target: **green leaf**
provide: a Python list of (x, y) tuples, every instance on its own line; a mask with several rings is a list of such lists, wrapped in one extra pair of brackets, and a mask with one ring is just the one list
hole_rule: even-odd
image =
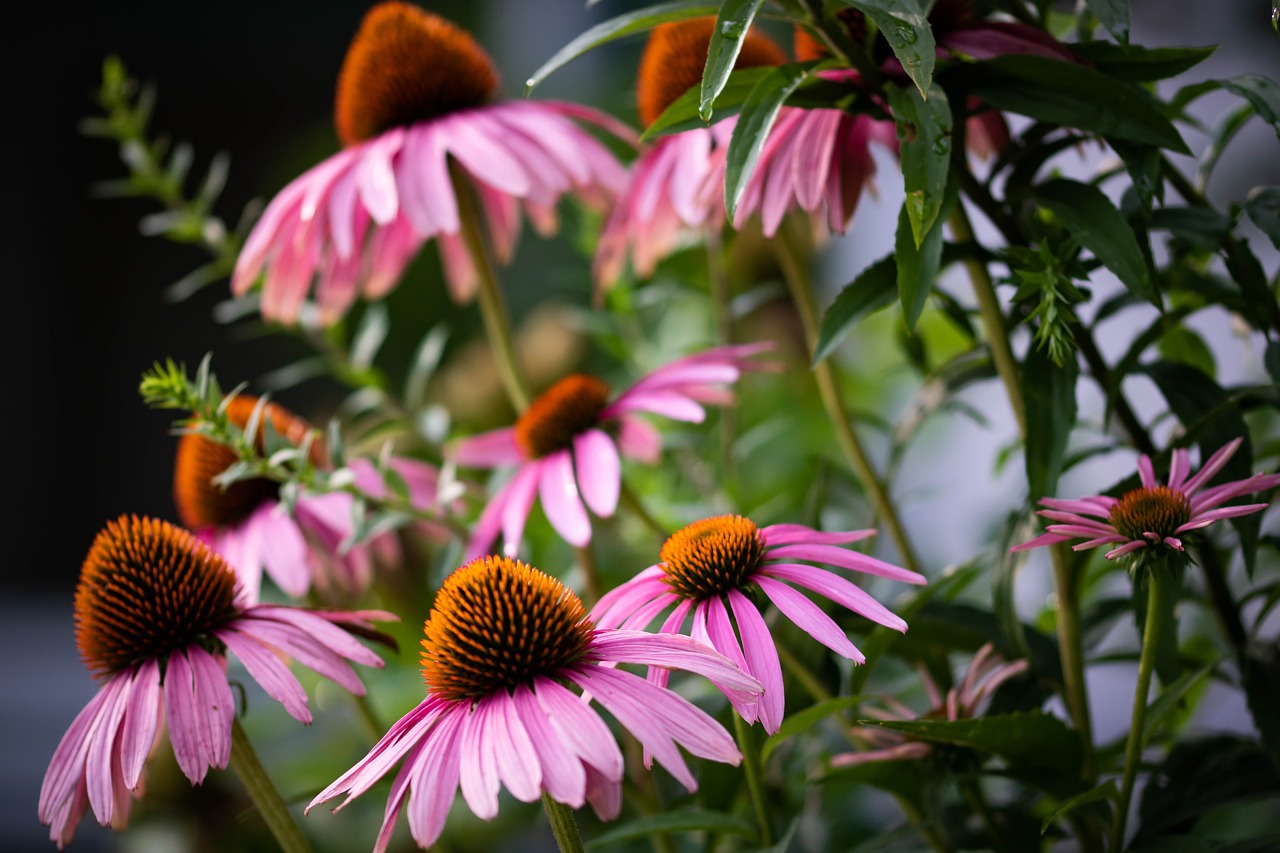
[(1030, 500), (1034, 502), (1043, 496), (1056, 494), (1058, 478), (1062, 473), (1067, 444), (1072, 426), (1076, 421), (1076, 385), (1078, 366), (1074, 358), (1060, 368), (1038, 349), (1030, 348), (1024, 363), (1021, 377), (1026, 417), (1026, 439), (1025, 464)]
[(1196, 332), (1184, 325), (1175, 325), (1167, 330), (1159, 341), (1159, 352), (1165, 360), (1186, 364), (1197, 369), (1208, 376), (1216, 376), (1216, 364), (1212, 353), (1202, 339)]
[(906, 208), (917, 250), (921, 247), (924, 239), (934, 225), (940, 212), (947, 183), (952, 143), (952, 114), (944, 91), (936, 85), (929, 89), (927, 101), (918, 92), (889, 83), (886, 87), (900, 142), (900, 156), (904, 178)]
[(1280, 660), (1274, 646), (1255, 645), (1250, 647), (1242, 657), (1242, 681), (1248, 706), (1263, 745), (1276, 771), (1280, 773), (1280, 714), (1276, 713), (1280, 705)]
[(767, 762), (772, 752), (788, 739), (808, 730), (822, 720), (843, 710), (858, 705), (862, 700), (861, 696), (837, 697), (836, 698), (817, 703), (789, 716), (782, 722), (779, 731), (766, 740), (761, 751), (761, 761)]
[[(1164, 689), (1158, 697), (1147, 708), (1142, 739), (1143, 744), (1149, 743), (1166, 718), (1175, 710), (1192, 690), (1211, 673), (1216, 665), (1216, 661), (1205, 665), (1199, 669), (1184, 672)], [(1176, 622), (1169, 622), (1168, 627), (1176, 626)]]
[(840, 344), (859, 319), (868, 314), (892, 304), (897, 295), (897, 265), (893, 256), (889, 255), (866, 268), (849, 284), (841, 291), (823, 316), (818, 340), (813, 358), (815, 365), (831, 354)]
[(353, 338), (350, 355), (351, 366), (357, 370), (364, 371), (369, 369), (372, 365), (377, 353), (385, 341), (390, 329), (390, 319), (385, 303), (375, 302), (368, 305)]
[(1255, 187), (1249, 194), (1243, 207), (1255, 225), (1270, 239), (1277, 249), (1280, 249), (1280, 187), (1267, 186)]
[(1261, 264), (1246, 240), (1240, 239), (1230, 243), (1225, 247), (1224, 260), (1230, 277), (1238, 287), (1244, 303), (1242, 313), (1254, 328), (1265, 330), (1272, 327), (1280, 329), (1280, 310)]
[(1118, 798), (1119, 793), (1113, 780), (1109, 780), (1104, 783), (1093, 788), (1062, 803), (1043, 820), (1041, 827), (1041, 835), (1045, 834), (1049, 828), (1061, 818), (1081, 807), (1090, 803), (1113, 800)]
[(1102, 41), (1071, 44), (1071, 50), (1091, 61), (1096, 69), (1115, 78), (1132, 82), (1149, 82), (1166, 79), (1182, 73), (1197, 65), (1215, 52), (1218, 46), (1147, 48), (1135, 45), (1124, 46)]
[(660, 24), (695, 17), (715, 14), (718, 9), (718, 4), (679, 2), (668, 2), (626, 13), (592, 27), (575, 38), (562, 48), (529, 77), (525, 84), (527, 94), (554, 72), (582, 54), (609, 42), (625, 36), (647, 31)]
[(927, 235), (922, 245), (917, 246), (914, 240), (907, 204), (905, 200), (899, 216), (895, 240), (896, 269), (898, 293), (908, 330), (912, 330), (924, 307), (939, 272), (944, 229), (939, 221)]
[(772, 69), (760, 79), (743, 104), (728, 147), (725, 171), (725, 197), (727, 214), (732, 221), (770, 130), (788, 96), (804, 81), (815, 66), (808, 63), (803, 64), (789, 63)]
[(1105, 29), (1119, 42), (1123, 45), (1127, 45), (1129, 38), (1129, 5), (1128, 0), (1085, 0), (1088, 9)]
[(1191, 153), (1175, 128), (1149, 94), (1138, 86), (1077, 63), (1033, 55), (1012, 55), (974, 63), (955, 70), (956, 79), (967, 86), (970, 92), (996, 109), (1017, 113), (1048, 123), (1065, 125), (1115, 138), (1153, 145), (1186, 154)]
[(936, 43), (930, 24), (916, 0), (839, 0), (834, 5), (857, 8), (874, 22), (888, 43), (909, 77), (915, 84), (922, 96), (930, 96), (936, 55)]
[(725, 85), (737, 59), (752, 22), (763, 0), (725, 0), (720, 7), (708, 47), (708, 53), (700, 87), (698, 113), (705, 122), (710, 120), (714, 103)]
[(1078, 773), (1082, 758), (1082, 749), (1078, 735), (1059, 718), (1037, 711), (955, 720), (933, 719), (909, 721), (858, 721), (863, 725), (877, 725), (927, 741), (971, 748), (1003, 758), (1012, 764), (1030, 768), (1054, 770), (1074, 775)]
[(1073, 237), (1119, 278), (1131, 293), (1160, 307), (1160, 299), (1151, 281), (1145, 261), (1132, 228), (1103, 192), (1094, 186), (1066, 179), (1053, 179), (1033, 188), (1032, 195), (1036, 202), (1049, 209), (1061, 220)]
[[(703, 120), (698, 111), (700, 98), (699, 91), (691, 88), (668, 106), (663, 112), (641, 135), (641, 140), (649, 140), (660, 136), (708, 126), (708, 122)], [(767, 66), (734, 70), (728, 77), (725, 85), (716, 100), (710, 123), (714, 123), (738, 113), (749, 95), (762, 78), (769, 74), (772, 68)]]
[(712, 811), (696, 809), (680, 809), (661, 814), (643, 816), (630, 821), (587, 842), (584, 847), (589, 850), (606, 850), (621, 842), (677, 832), (705, 831), (729, 834), (750, 839), (756, 838), (755, 826), (750, 822), (736, 816)]
[(824, 778), (851, 781), (869, 785), (894, 794), (918, 806), (923, 802), (924, 791), (928, 782), (928, 778), (923, 762), (911, 760), (894, 760), (869, 762), (847, 766), (833, 766)]
[(1221, 81), (1224, 88), (1250, 102), (1258, 116), (1272, 125), (1278, 137), (1280, 137), (1280, 86), (1264, 76), (1255, 74), (1245, 74)]

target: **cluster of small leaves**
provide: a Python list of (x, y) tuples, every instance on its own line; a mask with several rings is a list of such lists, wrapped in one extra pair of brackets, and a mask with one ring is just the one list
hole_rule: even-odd
[(195, 158), (194, 148), (186, 141), (174, 145), (164, 136), (151, 137), (149, 127), (156, 100), (154, 87), (140, 87), (117, 57), (109, 57), (104, 61), (102, 82), (95, 100), (104, 115), (85, 118), (80, 131), (89, 136), (118, 142), (120, 158), (129, 171), (128, 178), (100, 183), (94, 188), (97, 194), (108, 197), (142, 197), (157, 200), (165, 209), (142, 218), (139, 229), (146, 236), (162, 236), (174, 242), (199, 246), (213, 258), (172, 285), (167, 294), (171, 301), (182, 301), (204, 286), (229, 277), (243, 242), (244, 233), (256, 211), (248, 210), (234, 232), (213, 211), (226, 182), (230, 161), (225, 152), (214, 155), (194, 194), (188, 196), (186, 188)]
[(323, 437), (332, 467), (314, 465), (311, 448), (322, 439), (319, 429), (308, 430), (299, 444), (293, 444), (273, 427), (271, 417), (263, 417), (270, 397), (260, 396), (243, 429), (231, 422), (226, 413), (230, 401), (245, 388), (240, 385), (225, 394), (211, 368), (211, 356), (205, 356), (193, 377), (188, 376), (185, 366), (169, 360), (144, 373), (138, 391), (151, 408), (188, 411), (191, 415), (176, 422), (178, 434), (195, 434), (233, 449), (239, 458), (212, 481), (223, 489), (240, 480), (264, 478), (280, 483), (280, 500), (292, 513), (301, 494), (342, 492), (353, 495), (354, 533), (342, 546), (348, 549), (375, 536), (420, 520), (452, 524), (442, 509), (460, 495), (462, 488), (447, 475), (443, 477), (435, 506), (425, 508), (413, 505), (407, 484), (389, 464), (390, 444), (372, 461), (387, 487), (385, 494), (376, 498), (360, 491), (348, 462), (345, 442), (339, 424), (332, 420)]
[(1079, 323), (1072, 306), (1085, 302), (1086, 298), (1074, 281), (1084, 278), (1085, 274), (1070, 252), (1065, 258), (1060, 253), (1066, 245), (1055, 251), (1049, 239), (1043, 239), (1035, 249), (1018, 246), (1009, 247), (1002, 255), (1010, 271), (1010, 283), (1017, 287), (1013, 300), (1028, 307), (1026, 322), (1036, 321), (1033, 341), (1059, 369), (1074, 357), (1076, 345), (1072, 327)]

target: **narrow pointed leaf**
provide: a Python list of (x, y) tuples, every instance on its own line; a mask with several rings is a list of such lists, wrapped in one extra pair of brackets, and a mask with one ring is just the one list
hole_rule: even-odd
[(753, 89), (772, 69), (767, 66), (732, 70), (717, 98), (709, 120), (705, 120), (699, 115), (700, 94), (699, 90), (691, 89), (672, 102), (663, 112), (641, 135), (641, 141), (647, 141), (660, 136), (705, 127), (738, 113)]
[(891, 254), (866, 268), (849, 284), (843, 289), (823, 316), (818, 340), (813, 358), (814, 365), (823, 360), (838, 347), (859, 319), (868, 314), (892, 304), (897, 295), (897, 263)]
[(1261, 75), (1253, 74), (1244, 74), (1222, 81), (1223, 87), (1229, 91), (1249, 101), (1260, 118), (1272, 125), (1278, 137), (1280, 137), (1280, 87), (1273, 81)]
[(1034, 501), (1044, 496), (1056, 494), (1058, 479), (1062, 473), (1068, 440), (1077, 415), (1076, 386), (1079, 365), (1071, 359), (1063, 367), (1059, 367), (1037, 348), (1031, 347), (1028, 352), (1022, 371), (1022, 386), (1025, 403), (1027, 429), (1025, 462), (1030, 501)]
[(637, 818), (592, 839), (585, 846), (587, 850), (609, 850), (621, 842), (676, 832), (706, 831), (729, 834), (750, 839), (755, 838), (756, 832), (753, 824), (737, 816), (700, 809), (681, 809), (661, 814), (649, 815)]
[(1086, 0), (1086, 6), (1102, 26), (1120, 43), (1127, 45), (1129, 38), (1129, 0)]
[(1094, 186), (1066, 179), (1055, 179), (1034, 187), (1032, 194), (1036, 202), (1052, 211), (1063, 223), (1077, 241), (1118, 277), (1127, 289), (1136, 296), (1160, 307), (1160, 300), (1152, 281), (1136, 237), (1125, 218), (1104, 194)]
[(1136, 82), (1146, 82), (1166, 79), (1182, 73), (1197, 65), (1215, 52), (1216, 46), (1197, 47), (1193, 46), (1177, 47), (1147, 48), (1135, 45), (1124, 46), (1102, 41), (1072, 44), (1071, 50), (1091, 61), (1096, 69), (1118, 79)]
[(838, 0), (837, 5), (856, 8), (866, 14), (878, 27), (906, 72), (923, 97), (930, 94), (936, 55), (936, 43), (928, 20), (921, 10), (921, 5), (915, 0)]
[(708, 55), (701, 82), (698, 113), (705, 121), (710, 119), (715, 101), (724, 87), (733, 68), (752, 22), (763, 0), (727, 0), (720, 7), (708, 47)]
[(1186, 671), (1170, 683), (1149, 706), (1146, 712), (1142, 742), (1147, 744), (1163, 723), (1195, 687), (1201, 683), (1215, 668), (1216, 663), (1209, 663), (1198, 669)]
[(935, 719), (908, 721), (859, 721), (864, 725), (878, 725), (931, 742), (967, 747), (1001, 757), (1016, 766), (1056, 770), (1074, 775), (1078, 772), (1082, 757), (1082, 750), (1078, 735), (1059, 718), (1038, 711), (989, 715), (981, 718), (953, 720)]
[(895, 249), (898, 293), (908, 330), (913, 330), (926, 303), (940, 268), (943, 229), (940, 223), (936, 223), (919, 246), (915, 242), (907, 205), (905, 201), (899, 217), (895, 241)]
[(588, 51), (619, 38), (647, 31), (663, 23), (713, 14), (719, 9), (716, 3), (669, 2), (655, 5), (623, 14), (592, 27), (575, 38), (562, 48), (530, 76), (525, 83), (526, 95), (557, 70)]
[(1105, 802), (1116, 799), (1119, 794), (1113, 779), (1095, 787), (1064, 802), (1044, 819), (1041, 826), (1041, 835), (1045, 834), (1051, 826), (1063, 817), (1081, 807), (1088, 804), (1101, 801)]
[(917, 249), (921, 246), (925, 236), (933, 226), (941, 209), (947, 181), (952, 142), (952, 115), (945, 93), (936, 85), (929, 89), (927, 100), (917, 91), (888, 84), (886, 88), (897, 127), (905, 190), (905, 204)]
[(1280, 250), (1280, 187), (1268, 186), (1264, 187), (1256, 187), (1250, 193), (1245, 202), (1245, 209), (1253, 223), (1269, 238), (1276, 248)]

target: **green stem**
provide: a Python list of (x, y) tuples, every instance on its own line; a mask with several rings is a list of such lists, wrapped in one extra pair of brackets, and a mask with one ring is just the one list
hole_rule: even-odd
[(959, 787), (962, 795), (966, 802), (978, 815), (983, 826), (991, 841), (993, 851), (1008, 851), (1012, 849), (998, 823), (980, 787), (974, 779), (970, 778), (959, 781)]
[(481, 316), (493, 353), (500, 379), (511, 403), (517, 412), (522, 412), (529, 405), (530, 395), (516, 356), (509, 316), (496, 276), (474, 196), (470, 185), (457, 167), (451, 163), (450, 172), (454, 193), (457, 198), (461, 237), (466, 245), (478, 279), (478, 299)]
[(759, 826), (761, 847), (770, 847), (773, 843), (773, 833), (764, 788), (760, 754), (749, 726), (736, 711), (731, 711), (734, 721), (736, 739), (743, 756), (743, 767), (747, 785)]
[(954, 853), (956, 848), (942, 833), (939, 828), (929, 821), (912, 802), (904, 796), (895, 794), (895, 798), (910, 823), (915, 826), (935, 853)]
[[(885, 487), (873, 470), (860, 440), (851, 425), (831, 360), (826, 358), (811, 367), (823, 405), (841, 448), (854, 471), (866, 490), (876, 515), (883, 520), (897, 547), (904, 567), (919, 572), (917, 559), (903, 528), (896, 508)], [(795, 240), (785, 222), (773, 244), (787, 285), (803, 327), (809, 352), (814, 353), (819, 335), (819, 321), (807, 270), (795, 245)]]
[(311, 848), (287, 808), (282, 798), (262, 766), (238, 719), (233, 719), (230, 765), (245, 787), (283, 853), (309, 853)]
[[(1066, 704), (1081, 738), (1084, 754), (1082, 774), (1091, 781), (1096, 776), (1096, 762), (1085, 678), (1079, 615), (1079, 593), (1062, 546), (1049, 547), (1059, 605), (1057, 626)], [(1021, 437), (1026, 440), (1026, 408), (1021, 386), (1018, 365), (1010, 344), (1008, 330), (995, 288), (985, 263), (974, 259), (964, 261), (979, 307), (979, 312), (995, 367), (1003, 385)], [(954, 238), (961, 243), (974, 241), (974, 234), (963, 205), (957, 204), (948, 222)]]
[(552, 799), (545, 791), (542, 796), (542, 801), (544, 809), (559, 849), (563, 853), (584, 853), (584, 847), (577, 826), (573, 811), (570, 807)]
[(786, 646), (778, 643), (777, 649), (780, 661), (784, 671), (793, 677), (815, 702), (823, 702), (831, 699), (835, 696), (810, 669), (796, 657), (794, 653)]
[(628, 485), (624, 479), (620, 488), (619, 503), (633, 514), (652, 531), (664, 540), (670, 536), (671, 532), (658, 520), (650, 513), (641, 500)]
[(376, 743), (382, 736), (386, 730), (380, 723), (378, 718), (372, 707), (367, 693), (353, 697), (364, 732), (371, 742)]
[(1111, 835), (1111, 850), (1116, 853), (1123, 849), (1128, 812), (1144, 745), (1143, 738), (1146, 710), (1158, 644), (1164, 627), (1162, 618), (1164, 597), (1172, 590), (1159, 569), (1146, 574), (1149, 585), (1147, 614), (1143, 634), (1137, 684), (1133, 705), (1130, 729), (1126, 744), (1122, 787)]
[[(1025, 404), (1022, 396), (1017, 362), (1013, 354), (1003, 313), (992, 280), (984, 263), (976, 259), (970, 259), (963, 262), (971, 281), (991, 354), (998, 375), (1002, 382), (1021, 435), (1025, 438), (1026, 430)], [(959, 243), (971, 242), (974, 238), (973, 231), (962, 204), (957, 204), (948, 222), (954, 238)]]
[[(716, 329), (717, 343), (723, 347), (733, 343), (733, 321), (731, 305), (732, 290), (719, 226), (710, 226), (705, 229), (704, 245), (706, 249), (708, 276)], [(719, 416), (721, 437), (722, 471), (725, 483), (732, 483), (734, 474), (734, 444), (736, 436), (736, 407), (726, 406), (719, 409)]]
[(585, 594), (583, 602), (589, 609), (600, 597), (602, 592), (598, 568), (591, 546), (589, 544), (584, 546), (574, 548), (576, 559), (584, 577)]

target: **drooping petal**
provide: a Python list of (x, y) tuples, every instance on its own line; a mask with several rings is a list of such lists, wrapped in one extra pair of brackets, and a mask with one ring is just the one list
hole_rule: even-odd
[(582, 763), (561, 737), (559, 730), (547, 716), (530, 686), (520, 685), (512, 696), (516, 712), (527, 733), (536, 752), (542, 775), (542, 786), (552, 798), (573, 808), (581, 808), (585, 801), (586, 789), (586, 775)]
[(621, 468), (618, 450), (611, 438), (599, 429), (589, 429), (574, 438), (574, 459), (577, 470), (577, 483), (584, 502), (595, 514), (603, 518), (612, 516), (617, 506), (621, 484)]
[(744, 654), (750, 668), (750, 673), (760, 681), (764, 688), (764, 692), (760, 699), (759, 719), (766, 732), (772, 734), (777, 733), (783, 718), (785, 697), (781, 668), (776, 647), (767, 626), (755, 606), (738, 590), (729, 590), (728, 597), (742, 642)]
[(504, 689), (494, 696), (494, 706), (490, 719), (498, 776), (502, 783), (515, 798), (524, 802), (533, 802), (539, 798), (542, 785), (542, 771), (537, 752), (523, 724), (513, 699)]
[(120, 743), (123, 782), (130, 790), (136, 790), (147, 758), (155, 742), (161, 711), (161, 689), (158, 663), (154, 660), (148, 660), (139, 666), (133, 677)]
[(596, 660), (645, 664), (667, 668), (675, 668), (697, 673), (734, 689), (757, 692), (761, 690), (760, 682), (740, 669), (732, 660), (705, 643), (690, 637), (678, 634), (650, 634), (645, 631), (598, 630), (592, 642), (591, 655)]
[(805, 545), (797, 544), (771, 549), (767, 554), (768, 559), (781, 558), (805, 560), (824, 563), (912, 584), (924, 584), (928, 581), (923, 575), (854, 551), (828, 545)]
[(514, 428), (505, 428), (483, 433), (460, 440), (452, 446), (450, 457), (460, 465), (471, 467), (488, 468), (519, 464), (524, 460), (524, 456), (516, 442)]
[(494, 710), (492, 696), (478, 701), (462, 723), (461, 740), (460, 785), (463, 796), (473, 813), (482, 819), (489, 820), (498, 814), (498, 794), (500, 786), (494, 740), (492, 717)]
[(113, 757), (132, 686), (132, 678), (118, 678), (109, 683), (103, 690), (105, 695), (103, 703), (88, 736), (88, 748), (85, 760), (85, 777), (89, 801), (95, 816), (100, 824), (108, 827), (112, 823), (116, 805)]
[(757, 576), (754, 580), (766, 595), (788, 619), (815, 639), (835, 652), (860, 664), (865, 662), (865, 656), (858, 650), (834, 621), (808, 598), (783, 584), (765, 576)]
[(816, 592), (877, 623), (905, 633), (907, 626), (905, 621), (891, 612), (866, 592), (845, 578), (823, 569), (799, 564), (769, 564), (761, 569), (760, 574), (786, 580)]
[(623, 756), (614, 736), (600, 716), (580, 699), (560, 684), (545, 677), (535, 679), (533, 688), (536, 699), (550, 721), (555, 725), (563, 740), (576, 755), (589, 765), (596, 768), (608, 779), (616, 781), (621, 779), (623, 771)]
[(461, 760), (461, 733), (465, 712), (461, 706), (442, 715), (428, 738), (423, 740), (421, 750), (407, 767), (411, 791), (408, 800), (408, 820), (412, 837), (424, 849), (438, 840), (459, 785)]
[(289, 714), (305, 724), (310, 724), (313, 719), (308, 707), (306, 693), (301, 684), (274, 652), (256, 640), (233, 630), (223, 630), (215, 634), (233, 652), (256, 682), (262, 687), (267, 694), (283, 705)]
[(543, 459), (538, 484), (541, 503), (552, 526), (568, 543), (577, 547), (583, 547), (590, 541), (591, 535), (590, 521), (580, 498), (574, 476), (572, 458), (566, 449), (551, 454)]

